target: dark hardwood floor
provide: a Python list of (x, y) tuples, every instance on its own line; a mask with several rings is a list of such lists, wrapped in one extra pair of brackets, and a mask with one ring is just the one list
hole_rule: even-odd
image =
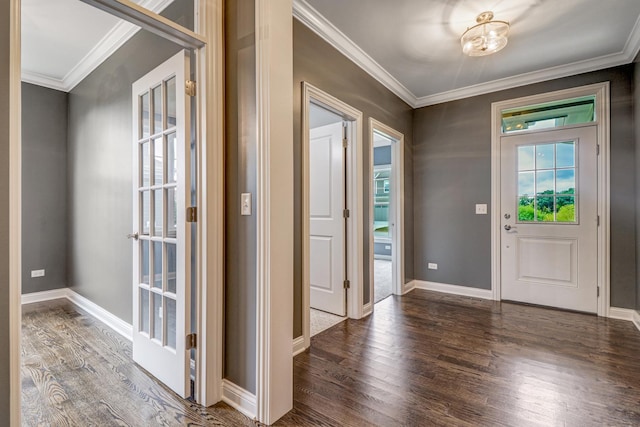
[[(285, 426), (532, 426), (640, 426), (640, 332), (629, 322), (599, 318), (594, 316), (415, 290), (405, 297), (389, 297), (376, 305), (374, 315), (359, 321), (347, 320), (312, 338), (312, 348), (294, 359), (294, 409), (275, 424)], [(64, 301), (25, 306), (23, 330), (23, 418), (25, 425), (120, 425), (143, 426), (168, 425), (256, 425), (223, 403), (206, 409), (177, 398), (131, 361), (131, 344), (94, 319)]]

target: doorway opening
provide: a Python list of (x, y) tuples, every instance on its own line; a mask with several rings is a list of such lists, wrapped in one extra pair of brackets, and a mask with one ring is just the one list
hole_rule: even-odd
[(374, 304), (379, 302), (392, 295), (402, 295), (404, 291), (404, 260), (403, 256), (404, 228), (404, 171), (403, 151), (404, 138), (402, 134), (374, 119), (370, 119), (370, 141), (371, 145), (370, 182), (372, 199), (370, 205), (370, 221), (371, 251), (370, 262), (372, 282), (371, 293)]
[(362, 183), (362, 113), (307, 83), (303, 83), (303, 225), (302, 229), (303, 247), (303, 324), (304, 346), (309, 348), (311, 335), (349, 317), (358, 318), (363, 316), (362, 255), (363, 207)]
[(609, 83), (598, 84), (496, 103), (492, 104), (492, 239), (492, 287), (495, 300), (511, 300), (594, 313), (608, 317), (609, 302)]

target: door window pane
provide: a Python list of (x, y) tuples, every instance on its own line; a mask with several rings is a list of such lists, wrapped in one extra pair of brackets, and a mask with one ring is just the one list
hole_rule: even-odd
[(582, 123), (586, 123), (595, 121), (595, 95), (581, 97), (550, 102), (509, 109), (502, 110), (502, 133), (508, 133), (529, 130), (559, 127)]
[(141, 227), (142, 232), (140, 233), (143, 235), (150, 235), (150, 191), (142, 191), (141, 194), (142, 222)]
[(149, 142), (143, 142), (140, 146), (140, 154), (142, 166), (141, 175), (142, 175), (140, 183), (142, 187), (148, 187), (150, 184), (150, 165)]
[(152, 337), (162, 342), (162, 319), (163, 315), (162, 310), (162, 295), (152, 292), (153, 300), (153, 333)]
[(158, 138), (153, 140), (154, 152), (154, 185), (163, 185), (163, 142), (162, 138)]
[(176, 276), (177, 272), (176, 265), (177, 265), (176, 258), (176, 244), (166, 243), (167, 257), (167, 292), (176, 293)]
[(159, 189), (153, 191), (154, 195), (154, 236), (162, 237), (163, 233), (163, 200), (162, 198), (163, 194), (163, 190)]
[(177, 211), (176, 188), (167, 188), (167, 197), (166, 201), (167, 205), (167, 233), (166, 237), (175, 238), (177, 237)]
[(149, 282), (150, 256), (149, 251), (149, 240), (140, 240), (141, 253), (140, 254), (140, 264), (141, 268), (140, 273), (140, 283), (147, 284), (148, 286)]
[(153, 244), (154, 274), (153, 287), (157, 288), (162, 289), (162, 279), (163, 263), (163, 259), (162, 242), (158, 242), (154, 241)]
[(167, 183), (176, 183), (178, 170), (177, 165), (177, 144), (176, 133), (172, 133), (167, 136)]
[(546, 144), (542, 145), (536, 145), (536, 170), (545, 169), (550, 169), (554, 168), (554, 144)]
[(149, 334), (149, 291), (145, 289), (140, 288), (140, 309), (139, 311), (140, 315), (139, 330), (148, 334)]
[(162, 122), (162, 98), (161, 87), (160, 85), (152, 89), (153, 101), (153, 106), (154, 124), (153, 133), (157, 133), (163, 131)]
[(141, 131), (140, 138), (147, 138), (150, 134), (150, 119), (149, 115), (150, 113), (149, 96), (149, 92), (145, 92), (140, 98), (140, 115)]
[[(519, 171), (517, 175), (517, 194), (518, 222), (576, 222), (577, 218), (575, 202), (577, 171), (575, 153), (575, 141), (547, 144), (517, 146), (517, 162)], [(534, 170), (527, 170), (531, 166)]]
[(166, 333), (166, 346), (167, 346), (175, 350), (176, 346), (176, 303), (173, 299), (165, 297), (165, 303)]
[(167, 80), (165, 84), (167, 100), (167, 121), (165, 129), (167, 129), (176, 126), (176, 81), (175, 77), (170, 78), (172, 79)]

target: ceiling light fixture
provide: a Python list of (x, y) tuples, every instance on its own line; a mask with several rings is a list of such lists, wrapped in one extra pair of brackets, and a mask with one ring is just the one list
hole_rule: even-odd
[(507, 45), (507, 38), (510, 26), (508, 22), (504, 21), (493, 21), (494, 14), (489, 10), (478, 15), (476, 19), (477, 24), (468, 28), (463, 34), (461, 38), (461, 44), (464, 53), (470, 56), (485, 56), (497, 52), (502, 49)]

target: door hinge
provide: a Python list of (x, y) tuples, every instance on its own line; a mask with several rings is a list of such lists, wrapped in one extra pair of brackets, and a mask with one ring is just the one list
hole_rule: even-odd
[(191, 97), (196, 96), (196, 82), (192, 80), (187, 80), (185, 83), (185, 91), (186, 95)]
[(349, 209), (344, 209), (343, 212), (343, 217), (345, 218), (349, 218), (350, 214), (350, 213)]
[(344, 289), (349, 289), (350, 287), (350, 281), (348, 280), (344, 280), (343, 285)]
[(599, 228), (600, 224), (600, 217), (601, 216), (597, 215), (597, 225)]
[(596, 152), (597, 150), (597, 155), (601, 154), (600, 153), (600, 145), (598, 144), (595, 146), (597, 147)]
[(600, 295), (600, 288), (598, 285), (597, 290), (597, 297), (601, 296)]
[(343, 138), (343, 148), (347, 148), (348, 146), (348, 138)]
[(186, 222), (197, 222), (197, 207), (188, 207), (186, 210)]
[(186, 350), (188, 350), (193, 349), (197, 347), (197, 334), (193, 333), (192, 334), (188, 334), (186, 337)]

